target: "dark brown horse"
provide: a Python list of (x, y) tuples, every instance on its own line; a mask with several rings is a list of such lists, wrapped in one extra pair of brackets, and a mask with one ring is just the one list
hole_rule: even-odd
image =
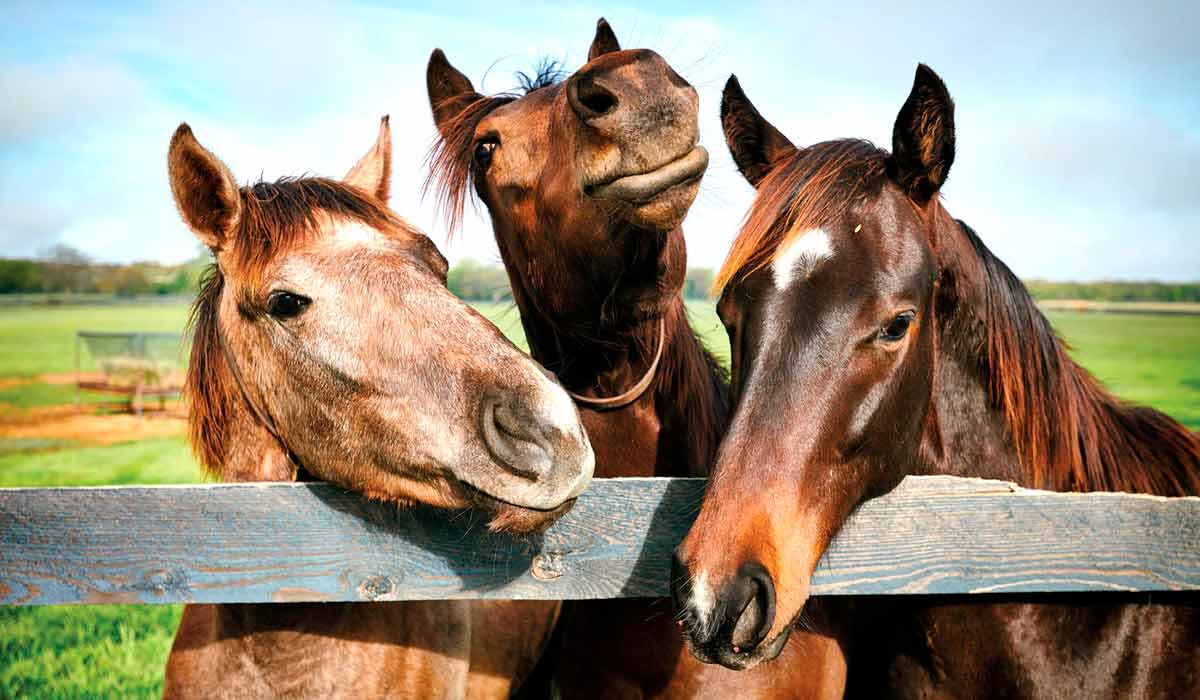
[[(966, 225), (949, 217), (937, 196), (955, 156), (953, 104), (943, 82), (923, 65), (895, 123), (891, 154), (862, 141), (842, 139), (799, 149), (760, 115), (731, 78), (721, 107), (726, 139), (741, 171), (759, 193), (718, 280), (724, 286), (719, 309), (732, 343), (735, 410), (699, 517), (678, 551), (673, 590), (683, 609), (690, 646), (699, 657), (735, 668), (751, 667), (776, 655), (806, 603), (814, 565), (857, 503), (890, 489), (907, 474), (954, 474), (1011, 480), (1025, 486), (1066, 491), (1112, 490), (1168, 495), (1200, 494), (1200, 440), (1163, 414), (1117, 401), (1073, 361), (1018, 279)], [(1200, 678), (1200, 615), (1189, 598), (1167, 606), (1141, 599), (1073, 596), (1042, 603), (1008, 596), (969, 606), (961, 602), (889, 601), (859, 616), (850, 657), (851, 692), (868, 697), (1181, 697), (1194, 694)]]
[[(431, 177), (454, 220), (472, 192), (487, 206), (533, 356), (554, 372), (576, 398), (597, 455), (597, 476), (705, 476), (726, 421), (726, 387), (723, 373), (692, 332), (680, 292), (687, 266), (681, 222), (696, 195), (708, 156), (698, 145), (697, 92), (658, 55), (646, 49), (622, 50), (607, 22), (600, 21), (585, 65), (564, 81), (528, 79), (525, 93), (485, 97), (436, 50), (426, 72), (431, 106), (441, 137), (434, 150)], [(683, 648), (667, 601), (590, 601), (567, 606), (548, 661), (563, 697), (688, 697), (704, 692), (719, 696), (841, 696), (845, 667), (837, 644), (824, 637), (797, 635), (788, 651), (806, 664), (741, 676), (696, 662)]]
[[(386, 209), (392, 150), (386, 117), (375, 145), (342, 182), (321, 178), (288, 179), (239, 187), (226, 167), (196, 141), (186, 124), (178, 128), (169, 150), (170, 185), (183, 220), (217, 259), (193, 310), (196, 333), (186, 386), (193, 443), (208, 472), (233, 481), (287, 481), (308, 475), (399, 505), (422, 503), (449, 509), (473, 508), (488, 514), (492, 529), (529, 530), (543, 526), (565, 511), (589, 481), (595, 463), (576, 410), (566, 393), (485, 320), (446, 289), (446, 263), (431, 241)], [(557, 618), (558, 603), (438, 601), (414, 603), (229, 605), (187, 606), (167, 665), (165, 693), (167, 697), (506, 697), (535, 662)]]

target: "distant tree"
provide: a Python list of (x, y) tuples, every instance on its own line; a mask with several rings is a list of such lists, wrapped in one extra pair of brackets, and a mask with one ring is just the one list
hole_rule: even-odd
[(0, 259), (0, 293), (33, 293), (42, 291), (42, 267), (37, 261), (16, 259)]
[(711, 299), (711, 290), (715, 274), (711, 268), (687, 268), (683, 292), (684, 297), (690, 299)]
[(46, 263), (43, 268), (43, 279), (45, 291), (54, 292), (85, 292), (96, 291), (96, 271), (93, 267), (91, 258), (81, 251), (67, 244), (60, 243), (52, 246), (42, 253), (42, 259)]
[(141, 263), (132, 264), (112, 267), (104, 277), (104, 289), (122, 297), (130, 297), (150, 294), (153, 290), (147, 266)]
[(74, 247), (64, 243), (58, 243), (45, 250), (42, 256), (43, 259), (49, 262), (67, 265), (86, 265), (92, 263), (92, 258), (85, 253)]
[(507, 275), (502, 267), (494, 265), (485, 265), (471, 259), (465, 259), (452, 267), (447, 274), (447, 283), (450, 290), (461, 299), (475, 301), (498, 301), (512, 297)]

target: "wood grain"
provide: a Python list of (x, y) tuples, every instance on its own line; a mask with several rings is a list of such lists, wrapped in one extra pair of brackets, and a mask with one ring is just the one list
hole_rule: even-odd
[[(705, 482), (697, 479), (598, 479), (567, 516), (543, 535), (515, 539), (488, 533), (479, 515), (421, 508), (401, 510), (325, 484), (243, 484), (155, 487), (0, 489), (0, 604), (342, 601), (484, 598), (566, 599), (665, 596), (670, 556), (698, 509)], [(1200, 589), (1200, 498), (1166, 498), (1120, 494), (1061, 494), (1020, 489), (1004, 482), (946, 477), (910, 477), (891, 493), (866, 503), (855, 513), (818, 566), (812, 590), (822, 595)]]

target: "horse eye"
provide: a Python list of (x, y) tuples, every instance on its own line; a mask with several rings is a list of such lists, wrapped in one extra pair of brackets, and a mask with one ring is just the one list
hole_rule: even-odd
[(474, 159), (476, 164), (480, 169), (484, 170), (488, 168), (492, 162), (493, 154), (498, 145), (497, 141), (489, 139), (477, 143), (474, 152)]
[(893, 342), (903, 339), (916, 315), (911, 310), (900, 314), (891, 320), (881, 329), (880, 334), (881, 339), (888, 342)]
[(311, 299), (304, 296), (284, 291), (275, 291), (269, 296), (267, 304), (267, 312), (276, 319), (288, 319), (296, 317), (306, 309), (311, 303)]

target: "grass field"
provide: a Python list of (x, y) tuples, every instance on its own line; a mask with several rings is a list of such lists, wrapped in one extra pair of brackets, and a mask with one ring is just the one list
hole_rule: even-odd
[[(183, 305), (139, 306), (0, 308), (0, 487), (196, 482), (201, 476), (182, 434), (182, 420), (150, 416), (141, 422), (123, 415), (99, 418), (128, 431), (89, 432), (74, 413), (54, 408), (74, 400), (72, 387), (38, 378), (72, 371), (74, 332), (78, 329), (182, 332), (187, 312)], [(179, 615), (179, 606), (83, 606), (39, 608), (0, 608), (0, 697), (109, 698), (153, 697), (161, 693), (161, 673)], [(1120, 396), (1160, 408), (1195, 429), (1200, 429), (1200, 316), (1132, 316), (1055, 311), (1048, 315), (1062, 336), (1072, 344), (1074, 356)], [(693, 323), (710, 349), (727, 362), (728, 344), (710, 303), (689, 303)], [(479, 310), (523, 346), (519, 317), (510, 305), (478, 305)], [(59, 435), (42, 429), (42, 423), (61, 424), (69, 434)]]

